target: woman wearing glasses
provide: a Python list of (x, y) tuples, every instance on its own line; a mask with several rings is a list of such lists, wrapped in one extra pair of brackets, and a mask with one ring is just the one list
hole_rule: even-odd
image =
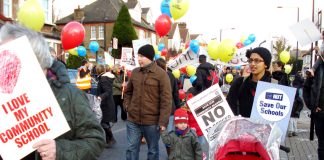
[(266, 70), (269, 69), (272, 57), (270, 51), (267, 49), (262, 47), (258, 47), (253, 49), (246, 52), (246, 56), (248, 60), (251, 73), (248, 77), (240, 77), (233, 82), (227, 96), (227, 100), (235, 116), (236, 115), (240, 115), (244, 117), (250, 117), (251, 112), (254, 98), (256, 90), (257, 83), (259, 80), (262, 81), (269, 82), (273, 81), (270, 72)]

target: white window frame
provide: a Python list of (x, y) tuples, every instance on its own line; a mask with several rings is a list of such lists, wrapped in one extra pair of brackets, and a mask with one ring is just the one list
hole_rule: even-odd
[(98, 39), (103, 40), (104, 38), (104, 26), (102, 25), (98, 27), (99, 29), (98, 28), (99, 32), (98, 30), (99, 36), (98, 34)]
[[(8, 0), (8, 4), (5, 2), (7, 0), (3, 0), (3, 15), (8, 18), (12, 18), (12, 0)], [(10, 7), (8, 9), (10, 10), (8, 12), (10, 13), (5, 13), (4, 11), (5, 5), (7, 5)]]
[(90, 40), (96, 40), (96, 26), (90, 26), (90, 34), (91, 32), (90, 36)]
[(52, 1), (50, 0), (46, 0), (45, 1), (47, 1), (47, 6), (44, 6), (44, 1), (45, 0), (43, 0), (41, 0), (40, 3), (41, 6), (44, 12), (45, 19), (45, 23), (49, 24), (53, 24), (52, 19), (52, 7), (51, 9), (52, 5)]

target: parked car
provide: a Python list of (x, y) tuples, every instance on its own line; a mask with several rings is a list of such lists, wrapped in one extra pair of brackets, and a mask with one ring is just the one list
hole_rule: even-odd
[[(74, 85), (75, 87), (76, 85), (77, 76), (78, 74), (78, 70), (74, 69), (68, 69), (68, 73), (70, 80), (70, 84)], [(91, 85), (90, 94), (95, 95), (96, 95), (97, 92), (97, 88), (98, 82), (94, 74), (93, 76), (92, 74), (91, 79)]]

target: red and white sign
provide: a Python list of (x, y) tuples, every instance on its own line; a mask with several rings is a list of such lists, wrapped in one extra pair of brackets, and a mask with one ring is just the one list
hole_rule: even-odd
[(135, 57), (133, 55), (133, 50), (132, 48), (122, 47), (122, 51), (120, 64), (121, 66), (125, 66), (127, 70), (134, 70), (132, 69), (136, 68)]
[(43, 139), (53, 139), (70, 130), (69, 126), (54, 95), (30, 45), (26, 37), (22, 37), (0, 46), (0, 117), (1, 121), (0, 130), (0, 151), (1, 157), (5, 160), (16, 160), (21, 159), (33, 151), (32, 145), (37, 142)]

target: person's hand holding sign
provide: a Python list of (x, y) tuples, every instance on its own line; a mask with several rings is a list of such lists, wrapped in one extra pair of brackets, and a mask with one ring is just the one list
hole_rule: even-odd
[(40, 154), (40, 155), (42, 158), (42, 160), (55, 160), (56, 158), (56, 144), (54, 140), (46, 139), (44, 140), (42, 140), (38, 142), (33, 145), (33, 148), (37, 149), (37, 150)]

